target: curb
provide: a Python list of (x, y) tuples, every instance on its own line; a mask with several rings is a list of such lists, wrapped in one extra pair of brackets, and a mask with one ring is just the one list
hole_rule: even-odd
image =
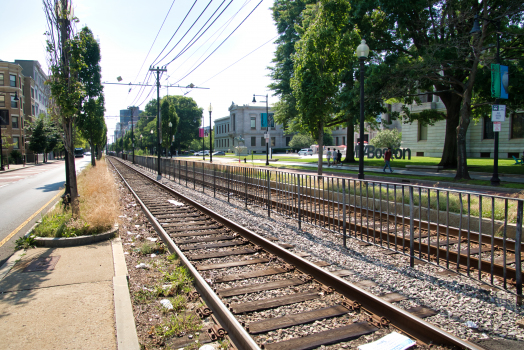
[(118, 231), (118, 224), (115, 228), (107, 232), (101, 234), (88, 236), (84, 236), (64, 238), (60, 238), (54, 237), (50, 238), (44, 237), (34, 237), (35, 245), (39, 247), (53, 248), (64, 247), (70, 247), (91, 244), (110, 239), (114, 237)]
[(137, 335), (128, 283), (128, 275), (121, 239), (118, 237), (112, 241), (112, 246), (114, 266), (113, 286), (114, 294), (115, 319), (117, 342), (117, 348), (120, 350), (140, 350), (139, 340)]
[(21, 259), (24, 254), (25, 256), (26, 250), (20, 250), (11, 255), (11, 256), (4, 264), (0, 269), (0, 281), (9, 273), (13, 266), (17, 263), (19, 259)]
[(27, 165), (23, 167), (11, 169), (6, 169), (2, 171), (0, 171), (0, 174), (16, 171), (34, 167), (47, 165), (48, 164), (53, 164), (59, 161), (65, 161), (61, 159), (56, 159), (58, 160), (53, 160), (49, 161), (46, 163), (33, 164)]

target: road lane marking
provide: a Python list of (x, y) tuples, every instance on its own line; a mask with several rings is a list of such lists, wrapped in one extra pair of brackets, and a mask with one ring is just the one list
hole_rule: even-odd
[(55, 196), (42, 207), (34, 213), (25, 221), (7, 236), (1, 241), (0, 242), (0, 247), (1, 247), (6, 243), (16, 234), (26, 225), (37, 215), (43, 210), (50, 204), (58, 198), (62, 193), (62, 191), (59, 191)]

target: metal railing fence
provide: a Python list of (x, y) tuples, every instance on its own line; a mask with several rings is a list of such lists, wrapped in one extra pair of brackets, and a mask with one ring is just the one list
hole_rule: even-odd
[[(522, 302), (522, 228), (524, 199), (490, 195), (481, 193), (378, 181), (350, 179), (340, 177), (299, 174), (276, 170), (190, 161), (178, 159), (161, 159), (162, 174), (187, 187), (204, 192), (226, 195), (228, 201), (233, 197), (244, 202), (245, 206), (254, 205), (267, 209), (268, 217), (273, 212), (295, 219), (300, 230), (303, 222), (330, 230), (342, 236), (343, 245), (347, 248), (347, 237), (390, 250), (386, 254), (402, 254), (409, 257), (411, 267), (418, 261), (424, 261), (488, 283), (516, 294), (518, 302)], [(135, 156), (135, 163), (153, 172), (157, 170), (157, 158)]]

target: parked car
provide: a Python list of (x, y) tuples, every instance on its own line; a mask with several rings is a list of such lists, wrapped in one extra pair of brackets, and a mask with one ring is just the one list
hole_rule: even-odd
[(196, 156), (209, 155), (209, 150), (204, 150), (206, 151), (199, 151), (193, 154)]
[(216, 152), (215, 152), (211, 155), (225, 155), (225, 152), (223, 151), (218, 151)]
[(303, 148), (305, 149), (301, 149), (298, 153), (299, 156), (304, 156), (311, 155), (312, 157), (313, 153), (313, 150), (310, 148)]

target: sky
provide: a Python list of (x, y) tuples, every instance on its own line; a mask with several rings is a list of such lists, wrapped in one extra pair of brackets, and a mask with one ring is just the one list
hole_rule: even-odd
[[(161, 84), (187, 86), (191, 84), (209, 89), (190, 89), (174, 87), (160, 89), (160, 96), (171, 95), (184, 95), (193, 98), (204, 111), (205, 126), (209, 125), (209, 104), (213, 107), (212, 120), (230, 115), (228, 109), (233, 101), (237, 105), (251, 104), (253, 94), (262, 95), (269, 94), (269, 104), (276, 103), (277, 97), (271, 97), (269, 71), (276, 47), (274, 43), (278, 34), (271, 15), (272, 0), (157, 0), (153, 1), (121, 0), (73, 0), (74, 14), (80, 21), (75, 25), (78, 31), (87, 24), (100, 43), (101, 53), (102, 82), (117, 83), (117, 76), (122, 78), (121, 83), (142, 83), (148, 80), (150, 85), (156, 81), (148, 74), (149, 65), (160, 66), (167, 65), (167, 71), (161, 77)], [(0, 59), (11, 62), (17, 59), (38, 60), (47, 73), (45, 45), (47, 25), (41, 1), (37, 0), (0, 1), (0, 13), (17, 13), (12, 16), (3, 16), (2, 27), (9, 28), (0, 41)], [(119, 85), (105, 85), (104, 89), (107, 125), (111, 136), (119, 115), (119, 111), (133, 105), (138, 106), (143, 110), (149, 100), (156, 97), (156, 88), (147, 87), (142, 91), (139, 86)], [(209, 18), (208, 26), (217, 16), (218, 18), (194, 45), (180, 55), (179, 54)], [(265, 98), (257, 97), (258, 105), (264, 105)], [(178, 41), (177, 46), (168, 54)], [(209, 58), (198, 66), (210, 54)], [(218, 47), (229, 36), (228, 40)]]

